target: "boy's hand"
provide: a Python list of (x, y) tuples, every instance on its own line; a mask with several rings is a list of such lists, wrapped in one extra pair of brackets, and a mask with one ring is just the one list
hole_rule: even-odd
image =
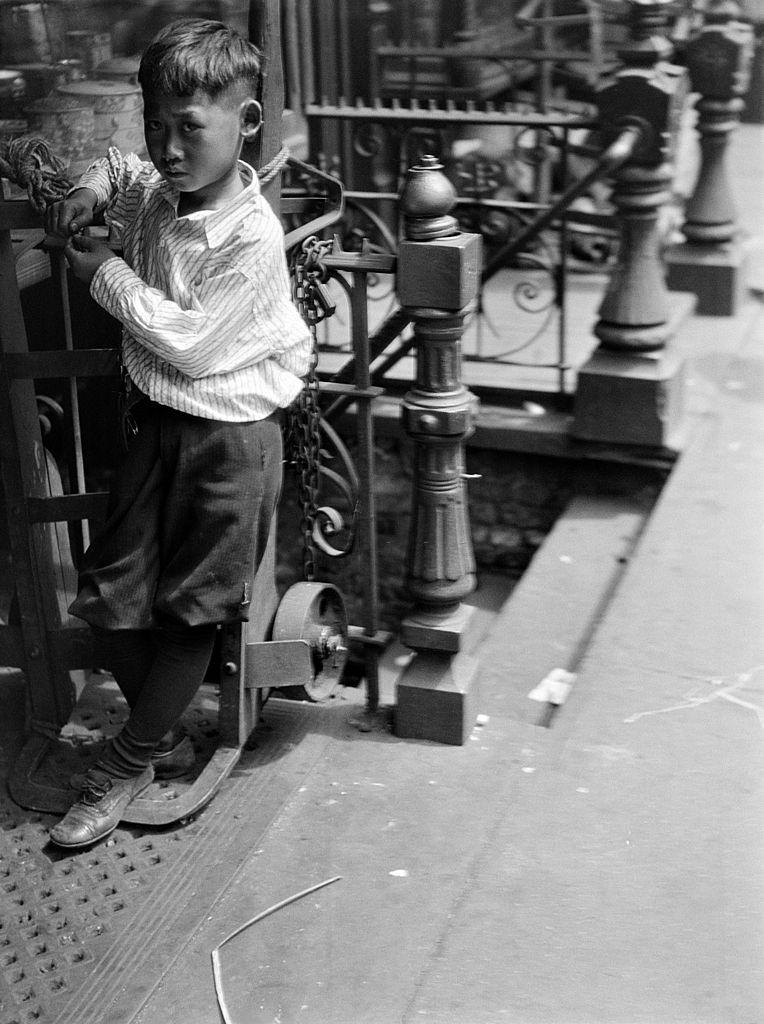
[(61, 236), (66, 238), (75, 234), (93, 223), (96, 200), (96, 195), (90, 188), (81, 188), (75, 190), (66, 198), (49, 206), (46, 212), (45, 225), (47, 233)]
[(89, 286), (95, 273), (101, 264), (114, 257), (115, 253), (107, 244), (100, 240), (82, 235), (75, 235), (69, 239), (64, 249), (65, 256), (73, 272), (78, 279)]

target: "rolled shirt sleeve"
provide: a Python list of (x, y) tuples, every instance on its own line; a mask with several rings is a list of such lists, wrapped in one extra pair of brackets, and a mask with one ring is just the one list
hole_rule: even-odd
[(269, 340), (255, 329), (253, 284), (246, 275), (232, 268), (208, 281), (203, 281), (192, 291), (190, 308), (183, 308), (160, 291), (144, 283), (121, 258), (106, 260), (98, 269), (91, 283), (91, 296), (108, 312), (125, 325), (135, 340), (192, 379), (237, 370), (272, 354)]

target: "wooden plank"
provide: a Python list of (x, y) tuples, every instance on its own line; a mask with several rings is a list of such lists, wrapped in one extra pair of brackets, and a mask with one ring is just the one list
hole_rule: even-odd
[(28, 229), (34, 229), (42, 227), (42, 218), (26, 199), (0, 201), (0, 231)]
[(108, 492), (90, 492), (81, 494), (70, 494), (28, 499), (27, 506), (29, 521), (34, 523), (47, 522), (66, 522), (92, 518), (101, 519), (105, 516), (108, 497)]
[(96, 349), (58, 350), (8, 353), (5, 358), (8, 375), (13, 380), (32, 379), (45, 379), (71, 377), (102, 377), (119, 375), (119, 353), (115, 348)]

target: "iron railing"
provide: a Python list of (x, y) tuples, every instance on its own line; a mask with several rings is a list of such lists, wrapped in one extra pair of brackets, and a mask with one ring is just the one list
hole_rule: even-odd
[[(534, 371), (534, 382), (503, 380), (501, 390), (539, 391), (563, 398), (570, 394), (572, 367), (566, 339), (566, 307), (570, 267), (570, 238), (580, 230), (614, 236), (614, 225), (607, 214), (569, 209), (572, 202), (612, 169), (614, 157), (609, 149), (601, 159), (570, 140), (596, 129), (595, 120), (561, 111), (544, 115), (493, 104), (402, 104), (395, 100), (388, 103), (365, 104), (307, 105), (307, 118), (333, 119), (362, 129), (367, 153), (374, 156), (370, 142), (377, 129), (376, 147), (398, 153), (397, 180), (425, 153), (443, 151), (442, 133), (458, 126), (500, 126), (515, 132), (516, 150), (521, 151), (528, 133), (534, 136), (531, 160), (535, 156), (539, 134), (546, 136), (545, 148), (554, 148), (563, 189), (561, 197), (545, 203), (501, 196), (503, 171), (500, 162), (481, 157), (475, 160), (442, 157), (448, 173), (462, 194), (457, 198), (457, 213), (463, 228), (483, 234), (487, 255), (480, 299), (464, 340), (463, 355), (466, 364), (485, 363)], [(347, 189), (345, 195), (347, 213), (340, 228), (345, 249), (357, 248), (362, 237), (370, 249), (394, 255), (400, 235), (396, 190)], [(343, 311), (322, 329), (323, 371), (326, 378), (340, 372), (341, 356), (353, 353), (348, 319), (343, 333)], [(395, 310), (392, 283), (371, 279), (369, 316), (373, 329), (382, 327)], [(374, 370), (374, 384), (390, 383), (390, 370), (409, 353), (405, 341)], [(583, 152), (590, 168), (573, 182), (568, 169), (571, 149), (579, 158)], [(492, 316), (490, 306), (499, 303), (502, 315)], [(491, 281), (504, 271), (500, 286)]]

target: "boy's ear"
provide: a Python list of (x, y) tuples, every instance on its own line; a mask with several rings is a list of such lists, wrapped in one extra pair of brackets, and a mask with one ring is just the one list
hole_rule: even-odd
[(259, 102), (251, 98), (244, 101), (241, 106), (241, 127), (240, 131), (242, 136), (245, 141), (251, 141), (255, 138), (262, 124), (262, 108)]

